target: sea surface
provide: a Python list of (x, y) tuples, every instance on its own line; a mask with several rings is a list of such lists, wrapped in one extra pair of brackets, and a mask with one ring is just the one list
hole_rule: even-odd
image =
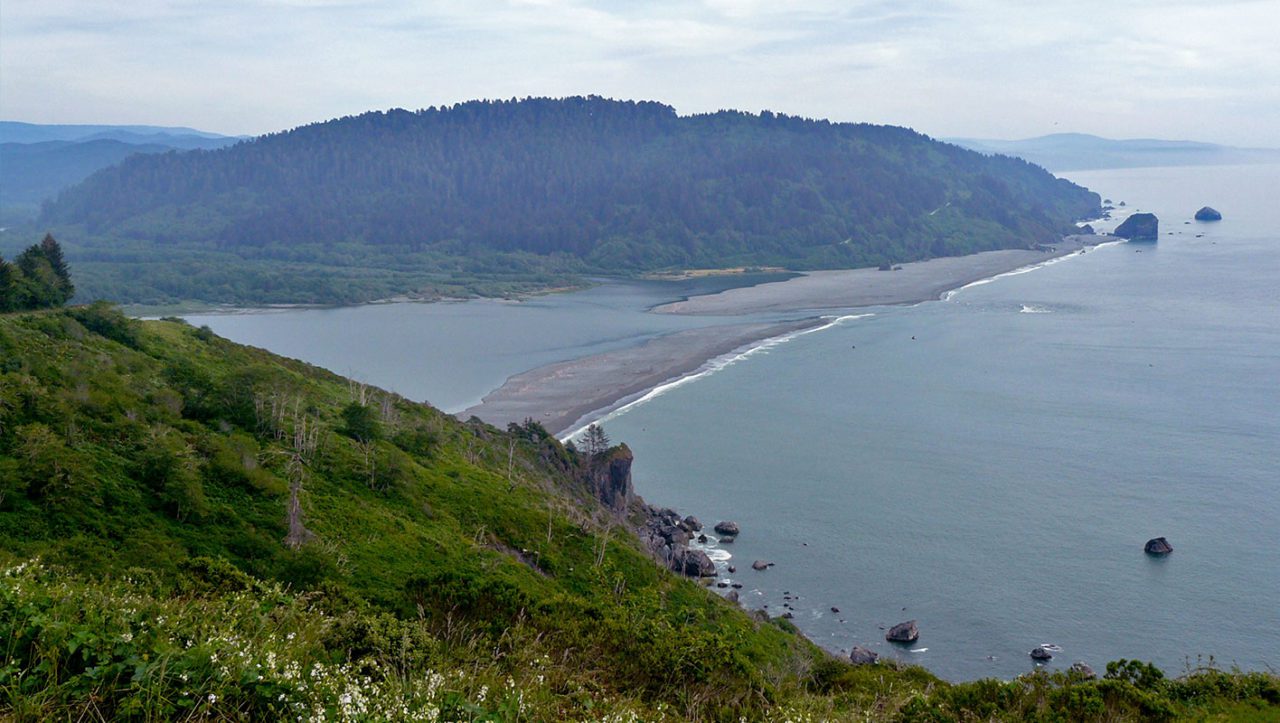
[[(1027, 653), (1041, 642), (1061, 646), (1050, 668), (1084, 660), (1096, 667), (1119, 657), (1152, 660), (1172, 674), (1207, 661), (1253, 669), (1280, 667), (1280, 203), (1280, 166), (1116, 170), (1071, 174), (1072, 179), (1162, 219), (1158, 243), (1120, 243), (959, 291), (945, 301), (888, 309), (774, 346), (606, 420), (607, 432), (634, 448), (636, 488), (650, 500), (711, 522), (732, 518), (743, 533), (729, 546), (746, 605), (781, 614), (790, 603), (798, 627), (833, 651), (861, 644), (953, 679), (1016, 675), (1035, 667)], [(884, 627), (917, 619), (921, 639), (909, 647), (885, 642)], [(1147, 538), (1167, 536), (1175, 551), (1164, 559), (1143, 554)], [(1223, 222), (1183, 224), (1206, 203), (1223, 212)], [(777, 563), (765, 573), (750, 569), (755, 558)]]
[[(1050, 667), (1128, 657), (1154, 661), (1173, 675), (1204, 661), (1253, 669), (1280, 667), (1280, 202), (1280, 165), (1077, 171), (1069, 178), (1162, 219), (1158, 243), (1111, 245), (956, 291), (945, 301), (855, 310), (834, 326), (714, 363), (694, 379), (666, 388), (603, 419), (610, 436), (634, 448), (636, 488), (649, 501), (713, 522), (732, 518), (744, 531), (733, 544), (710, 546), (722, 570), (735, 564), (745, 606), (792, 612), (799, 628), (832, 651), (862, 645), (955, 679), (1017, 675), (1035, 667), (1027, 652), (1043, 642), (1061, 647)], [(515, 372), (638, 343), (658, 333), (737, 320), (644, 314), (655, 303), (757, 279), (669, 283), (608, 283), (591, 290), (515, 303), (394, 304), (343, 309), (187, 317), (226, 336), (313, 362), (451, 410), (464, 409)], [(884, 642), (884, 628), (910, 618), (921, 626), (919, 643), (901, 647)], [(1164, 559), (1146, 556), (1142, 544), (1155, 535), (1167, 537), (1176, 550)], [(1206, 203), (1223, 212), (1221, 223), (1182, 223)], [(756, 558), (777, 563), (764, 573), (750, 569)]]

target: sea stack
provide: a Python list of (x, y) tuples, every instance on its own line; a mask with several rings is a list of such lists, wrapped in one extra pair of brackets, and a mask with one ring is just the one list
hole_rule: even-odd
[(1143, 550), (1148, 554), (1157, 555), (1165, 555), (1171, 553), (1173, 549), (1170, 543), (1163, 537), (1159, 537), (1148, 540)]
[(912, 643), (918, 639), (919, 635), (917, 624), (915, 620), (910, 620), (893, 626), (886, 634), (886, 639), (891, 642)]
[(1222, 219), (1222, 214), (1212, 207), (1205, 206), (1198, 210), (1194, 216), (1195, 220), (1200, 221), (1218, 221)]
[(1114, 230), (1114, 235), (1132, 241), (1155, 241), (1158, 237), (1158, 218), (1152, 213), (1137, 213), (1130, 216)]
[(736, 536), (739, 534), (739, 527), (736, 522), (730, 521), (720, 521), (713, 528), (716, 533), (721, 535)]

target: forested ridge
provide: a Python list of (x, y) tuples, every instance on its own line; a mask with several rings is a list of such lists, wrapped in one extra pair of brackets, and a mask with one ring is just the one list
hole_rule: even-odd
[[(639, 272), (671, 268), (773, 265), (800, 269), (862, 266), (1053, 242), (1077, 220), (1100, 213), (1099, 196), (1016, 158), (980, 155), (902, 128), (730, 111), (683, 117), (662, 103), (579, 98), (472, 102), (429, 110), (373, 112), (306, 126), (217, 150), (135, 157), (98, 173), (45, 206), (40, 222), (75, 240), (84, 261), (107, 264), (127, 256), (218, 254), (241, 261), (277, 262), (410, 273), (391, 285), (424, 285), (423, 276), (525, 279), (535, 283), (566, 274)], [(179, 279), (168, 295), (183, 291)]]

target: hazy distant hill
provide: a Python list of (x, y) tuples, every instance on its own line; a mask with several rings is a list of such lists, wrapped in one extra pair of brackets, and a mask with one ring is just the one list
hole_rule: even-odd
[(1280, 150), (1239, 148), (1200, 142), (1147, 139), (1113, 140), (1085, 134), (1063, 133), (1022, 140), (1004, 140), (953, 138), (946, 141), (984, 153), (996, 153), (1021, 158), (1054, 171), (1062, 171), (1109, 168), (1280, 162)]
[[(982, 156), (902, 128), (730, 112), (682, 117), (661, 103), (571, 98), (466, 103), (448, 108), (365, 113), (263, 137), (220, 150), (132, 157), (65, 192), (46, 209), (40, 223), (60, 229), (58, 238), (94, 246), (98, 260), (121, 246), (157, 245), (189, 255), (216, 250), (249, 259), (368, 266), (384, 269), (498, 274), (534, 270), (625, 272), (692, 266), (782, 265), (797, 268), (860, 266), (1054, 241), (1076, 219), (1099, 213), (1098, 196), (1018, 159)], [(181, 294), (207, 299), (218, 293), (186, 275), (164, 282)], [(292, 298), (273, 284), (274, 300)]]
[(41, 201), (51, 198), (63, 189), (82, 181), (95, 171), (118, 162), (135, 153), (160, 153), (172, 150), (212, 149), (234, 144), (241, 139), (191, 129), (143, 126), (69, 125), (44, 125), (0, 120), (0, 221), (7, 224), (35, 218)]

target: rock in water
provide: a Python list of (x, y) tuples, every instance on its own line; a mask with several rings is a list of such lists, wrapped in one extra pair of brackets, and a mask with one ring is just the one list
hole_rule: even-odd
[(1087, 664), (1081, 661), (1078, 661), (1070, 666), (1069, 671), (1082, 677), (1087, 680), (1092, 680), (1097, 678), (1095, 671)]
[(1173, 549), (1170, 543), (1163, 537), (1159, 537), (1148, 540), (1144, 548), (1145, 553), (1156, 555), (1162, 555), (1171, 553)]
[(1158, 237), (1158, 218), (1152, 213), (1138, 213), (1130, 216), (1114, 230), (1114, 235), (1133, 241), (1155, 241)]
[(1042, 646), (1038, 646), (1030, 652), (1030, 657), (1034, 659), (1043, 661), (1052, 659), (1052, 653)]
[(886, 639), (892, 642), (912, 643), (918, 639), (919, 635), (917, 624), (915, 620), (910, 620), (893, 626), (886, 634)]
[(729, 521), (721, 521), (714, 526), (714, 531), (719, 534), (724, 535), (737, 536), (739, 533), (739, 527), (735, 522)]
[(752, 569), (759, 571), (765, 570), (773, 564), (773, 563), (762, 560), (757, 560), (752, 563)]
[(1211, 207), (1205, 206), (1198, 210), (1194, 216), (1195, 220), (1200, 221), (1218, 221), (1222, 219), (1221, 213)]
[(877, 663), (878, 658), (878, 654), (871, 650), (855, 644), (850, 654), (850, 660), (855, 665), (865, 665)]

